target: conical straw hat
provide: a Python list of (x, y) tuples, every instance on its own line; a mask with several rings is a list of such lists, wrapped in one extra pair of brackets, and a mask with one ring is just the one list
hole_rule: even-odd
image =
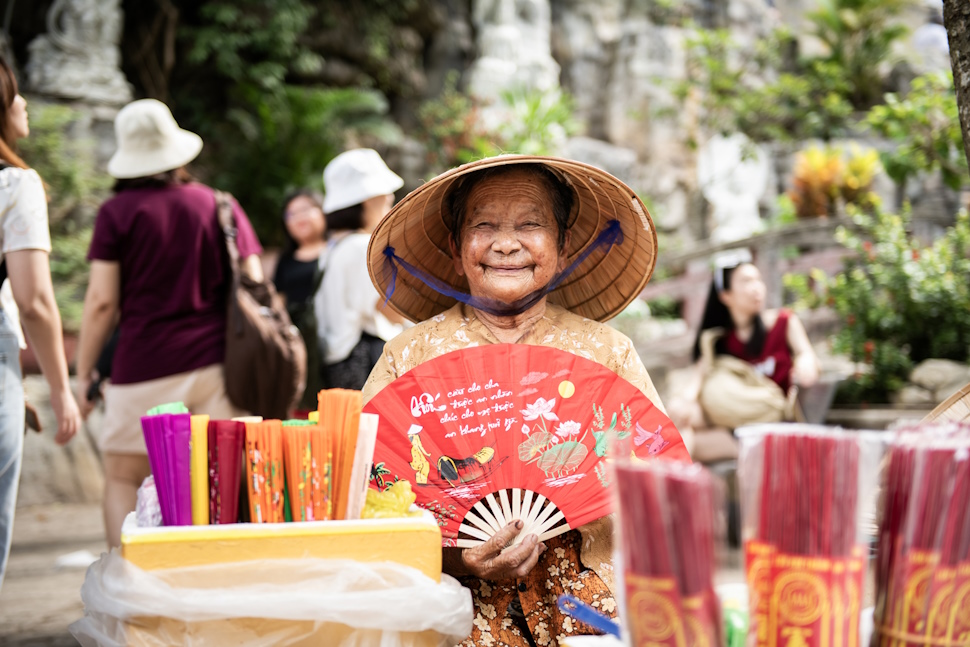
[(936, 420), (943, 421), (952, 421), (961, 422), (970, 419), (970, 384), (967, 384), (940, 404), (929, 413), (922, 421), (927, 422)]
[[(449, 245), (451, 218), (447, 198), (458, 179), (471, 173), (492, 167), (515, 164), (542, 164), (568, 185), (576, 195), (569, 222), (571, 235), (567, 252), (567, 266), (588, 249), (612, 220), (619, 220), (624, 242), (613, 246), (605, 253), (591, 253), (548, 297), (550, 302), (592, 320), (605, 321), (618, 314), (638, 296), (652, 275), (656, 262), (657, 238), (651, 217), (643, 203), (632, 189), (605, 171), (583, 163), (554, 157), (503, 155), (473, 162), (443, 173), (410, 193), (390, 211), (372, 234), (368, 252), (370, 277), (383, 298), (391, 288), (392, 276), (386, 265), (385, 249), (390, 245), (396, 255), (425, 273), (462, 292), (469, 291), (467, 280), (455, 272)], [(456, 304), (455, 298), (440, 294), (404, 269), (400, 267), (389, 303), (394, 310), (414, 322), (424, 321)]]

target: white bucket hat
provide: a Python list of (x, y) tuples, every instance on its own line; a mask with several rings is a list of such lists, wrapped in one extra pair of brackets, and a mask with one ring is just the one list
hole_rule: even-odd
[(347, 151), (335, 157), (324, 169), (323, 176), (326, 192), (323, 205), (324, 212), (329, 213), (355, 205), (378, 196), (392, 194), (403, 186), (404, 182), (402, 178), (390, 170), (379, 154), (373, 149), (360, 148)]
[(118, 149), (109, 161), (107, 168), (109, 175), (119, 180), (149, 176), (179, 168), (196, 158), (203, 147), (202, 139), (196, 134), (180, 128), (166, 104), (153, 99), (141, 99), (128, 104), (119, 111), (114, 122)]

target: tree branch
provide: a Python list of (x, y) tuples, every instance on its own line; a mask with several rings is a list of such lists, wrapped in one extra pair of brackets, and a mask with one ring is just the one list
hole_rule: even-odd
[(948, 35), (950, 53), (954, 79), (954, 84), (959, 110), (965, 154), (970, 164), (970, 3), (965, 0), (944, 0), (944, 22)]

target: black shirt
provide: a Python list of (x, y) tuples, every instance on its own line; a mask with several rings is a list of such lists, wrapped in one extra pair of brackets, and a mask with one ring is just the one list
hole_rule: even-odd
[(313, 280), (317, 269), (318, 259), (307, 261), (302, 261), (295, 258), (292, 251), (280, 257), (275, 271), (274, 282), (278, 292), (285, 295), (288, 304), (303, 303), (312, 296), (313, 288)]

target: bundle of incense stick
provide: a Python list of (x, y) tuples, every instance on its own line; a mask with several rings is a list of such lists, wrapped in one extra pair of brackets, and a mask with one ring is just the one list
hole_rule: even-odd
[(317, 521), (332, 519), (332, 483), (331, 479), (332, 461), (331, 435), (322, 426), (304, 421), (286, 421), (282, 426), (285, 471), (288, 496), (293, 521)]
[(191, 448), (191, 416), (187, 413), (161, 413), (142, 417), (141, 421), (149, 460), (156, 487), (164, 525), (168, 526), (181, 525), (192, 525)]
[(859, 485), (874, 479), (876, 458), (872, 446), (864, 446), (864, 436), (820, 427), (778, 424), (737, 431), (742, 444), (739, 473), (744, 500), (742, 509), (751, 615), (750, 635), (757, 645), (848, 646), (859, 645), (859, 624), (865, 568), (860, 503), (868, 498)]
[(342, 389), (321, 390), (318, 395), (319, 423), (327, 433), (331, 435), (333, 456), (332, 465), (333, 519), (346, 519), (351, 488), (351, 481), (358, 436), (362, 403), (362, 392)]
[(656, 645), (717, 647), (724, 644), (723, 628), (713, 580), (716, 566), (715, 541), (720, 497), (716, 493), (713, 478), (702, 466), (669, 462), (634, 463), (620, 459), (615, 468), (617, 497), (627, 609), (626, 617), (633, 647)]
[(890, 445), (881, 495), (876, 567), (876, 599), (873, 647), (904, 647), (920, 645), (970, 645), (970, 426), (957, 423), (935, 423), (899, 431)]
[(239, 504), (240, 476), (245, 440), (245, 423), (228, 420), (210, 420), (208, 424), (208, 436), (207, 440), (209, 479), (209, 519), (211, 524), (225, 524), (236, 523), (239, 519)]
[(192, 415), (190, 420), (191, 428), (191, 470), (190, 474), (191, 484), (192, 514), (193, 525), (209, 525), (209, 481), (208, 458), (208, 431), (209, 415)]
[(284, 500), (283, 443), (282, 424), (280, 420), (265, 420), (260, 422), (247, 422), (245, 436), (247, 488), (250, 510), (250, 521), (257, 523), (275, 523), (284, 521)]

